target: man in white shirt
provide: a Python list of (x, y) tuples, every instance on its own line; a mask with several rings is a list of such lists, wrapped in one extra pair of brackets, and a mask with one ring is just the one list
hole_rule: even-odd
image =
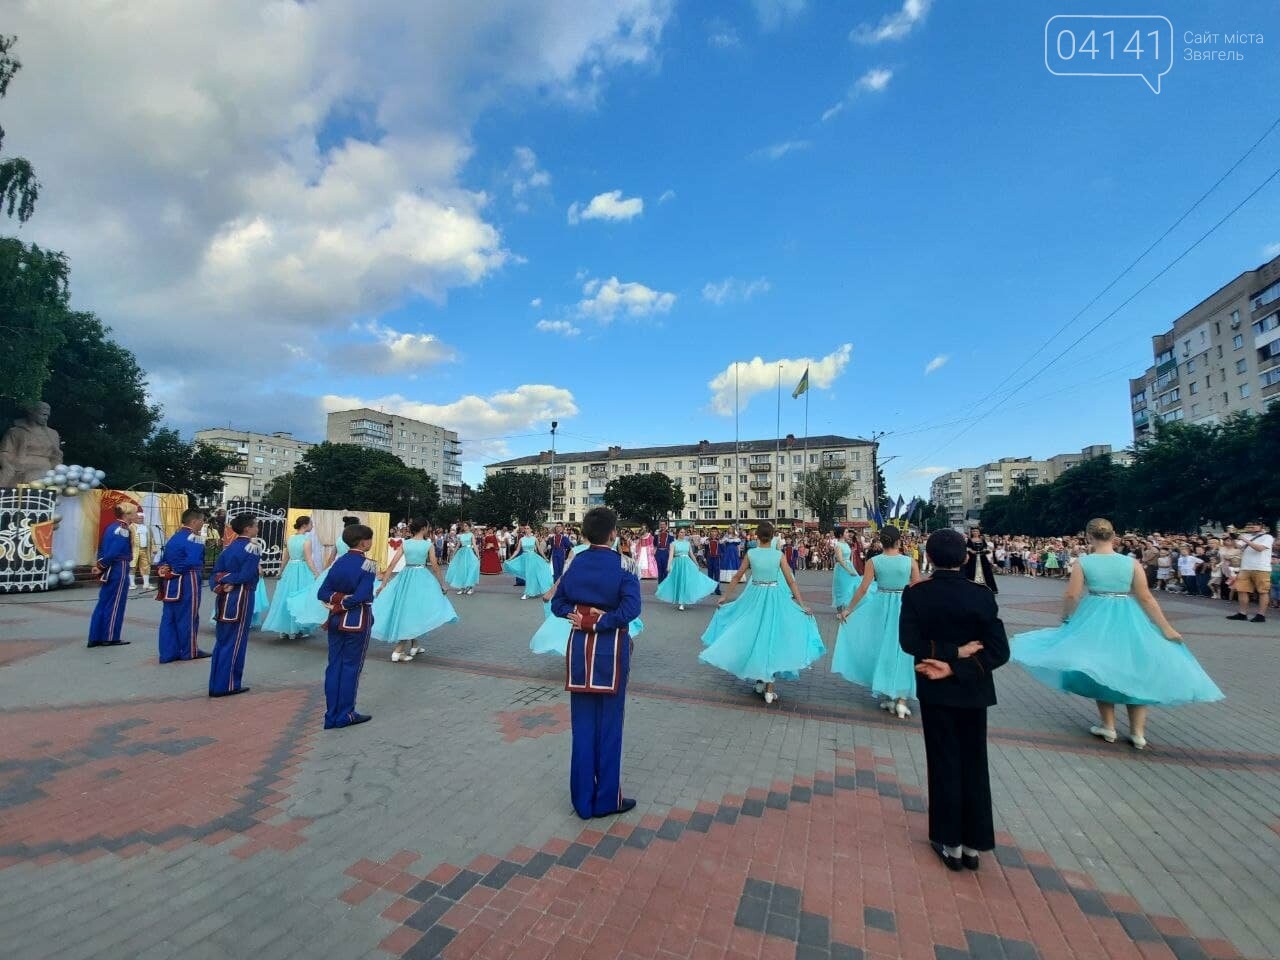
[[(1239, 606), (1239, 612), (1226, 618), (1230, 620), (1260, 623), (1267, 621), (1264, 613), (1268, 601), (1270, 586), (1271, 557), (1273, 538), (1268, 532), (1267, 525), (1260, 519), (1247, 524), (1243, 532), (1237, 532), (1234, 527), (1228, 528), (1228, 534), (1235, 534), (1235, 544), (1242, 551), (1235, 585)], [(1248, 615), (1250, 594), (1256, 594), (1258, 598), (1258, 612), (1250, 619)]]
[(1178, 572), (1182, 582), (1184, 592), (1191, 595), (1197, 595), (1197, 575), (1204, 560), (1191, 553), (1189, 546), (1184, 544), (1177, 559)]

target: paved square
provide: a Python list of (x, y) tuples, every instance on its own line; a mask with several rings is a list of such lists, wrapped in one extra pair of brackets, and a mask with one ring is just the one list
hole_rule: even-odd
[[(627, 707), (624, 788), (640, 802), (626, 817), (582, 823), (567, 800), (568, 722), (562, 662), (526, 649), (543, 613), (500, 578), (485, 578), (475, 596), (455, 598), (462, 620), (431, 635), (414, 663), (392, 664), (374, 643), (358, 701), (376, 720), (354, 730), (321, 731), (324, 643), (254, 635), (246, 672), (250, 695), (216, 702), (204, 697), (207, 663), (156, 663), (157, 604), (146, 596), (130, 601), (125, 648), (87, 651), (82, 642), (94, 592), (82, 589), (0, 602), (0, 952), (6, 958), (254, 957), (715, 958), (1211, 958), (1280, 956), (1280, 719), (1275, 706), (1280, 626), (1227, 623), (1223, 603), (1172, 598), (1164, 605), (1228, 698), (1225, 703), (1154, 712), (1147, 754), (1089, 738), (1092, 704), (1040, 688), (1013, 665), (996, 675), (1001, 705), (991, 713), (993, 786), (1000, 846), (978, 874), (948, 874), (925, 844), (924, 757), (918, 722), (893, 720), (819, 662), (767, 709), (744, 685), (696, 661), (709, 605), (678, 612), (647, 597)], [(1001, 610), (1011, 633), (1055, 622), (1061, 582), (1002, 578)], [(830, 649), (835, 636), (827, 576), (805, 573), (801, 581)]]

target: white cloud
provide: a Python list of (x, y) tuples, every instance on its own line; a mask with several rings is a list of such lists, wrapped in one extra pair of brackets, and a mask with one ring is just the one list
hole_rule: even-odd
[(581, 220), (599, 220), (628, 221), (643, 213), (643, 199), (638, 197), (623, 199), (621, 190), (614, 190), (594, 196), (585, 206), (577, 202), (572, 203), (568, 211), (568, 223), (577, 224)]
[(539, 320), (534, 328), (541, 332), (558, 334), (567, 337), (574, 337), (579, 335), (581, 330), (570, 322), (561, 320)]
[(949, 360), (949, 355), (938, 355), (929, 360), (924, 369), (925, 375), (931, 374), (945, 365)]
[(374, 335), (374, 341), (355, 344), (329, 353), (330, 367), (359, 372), (413, 373), (426, 367), (458, 360), (457, 350), (430, 334), (401, 332), (375, 322), (365, 328)]
[(951, 468), (939, 466), (924, 466), (908, 471), (908, 475), (921, 477), (934, 476), (950, 472)]
[(851, 86), (844, 100), (838, 102), (823, 112), (821, 119), (824, 124), (842, 112), (847, 104), (863, 93), (877, 93), (882, 92), (888, 87), (893, 75), (893, 71), (886, 68), (873, 68), (868, 70)]
[(1262, 253), (1263, 258), (1267, 261), (1280, 255), (1280, 242), (1273, 242), (1264, 246)]
[(734, 412), (735, 380), (740, 408), (745, 409), (753, 395), (777, 389), (780, 365), (782, 387), (788, 391), (794, 389), (807, 368), (810, 373), (810, 389), (827, 389), (843, 373), (851, 357), (852, 345), (846, 343), (828, 355), (819, 359), (801, 358), (766, 361), (760, 357), (730, 365), (715, 375), (708, 383), (711, 393), (711, 410), (718, 414), (731, 416)]
[(777, 160), (792, 152), (808, 149), (812, 144), (810, 140), (790, 140), (777, 143), (753, 152), (754, 157), (762, 157), (769, 160)]
[[(492, 106), (531, 92), (553, 101), (591, 102), (620, 68), (653, 63), (672, 0), (554, 0), (524, 5), (446, 0), (427, 5), (401, 0), (362, 5), (221, 0), (137, 0), (91, 17), (78, 4), (11, 4), (4, 28), (18, 35), (22, 69), (3, 104), (15, 149), (32, 161), (46, 186), (34, 219), (23, 230), (29, 240), (66, 252), (73, 266), (75, 302), (98, 312), (148, 371), (160, 400), (179, 410), (183, 391), (204, 397), (269, 396), (289, 345), (311, 357), (325, 354), (357, 320), (376, 318), (413, 296), (441, 302), (455, 288), (478, 284), (513, 260), (490, 211), (490, 198), (467, 183), (474, 122)], [(210, 337), (219, 343), (253, 345), (229, 368), (207, 363)], [(514, 156), (527, 192), (548, 180), (531, 150)]]
[(659, 205), (664, 204), (669, 201), (676, 198), (676, 192), (671, 189), (666, 189), (659, 197), (657, 201)]
[(638, 318), (668, 313), (674, 304), (677, 296), (673, 293), (659, 291), (637, 282), (620, 282), (616, 276), (604, 281), (597, 279), (588, 280), (583, 287), (584, 298), (577, 305), (581, 315), (594, 318), (602, 323), (610, 323), (620, 311), (631, 317)]
[(707, 24), (708, 32), (708, 42), (711, 46), (724, 49), (740, 46), (740, 38), (736, 29), (725, 21), (718, 19), (714, 19)]
[(760, 294), (768, 292), (771, 288), (769, 281), (763, 277), (750, 281), (743, 281), (730, 277), (718, 282), (707, 282), (702, 291), (703, 299), (718, 306), (732, 301), (747, 301)]
[(530, 302), (530, 307), (536, 309), (541, 307), (543, 301), (541, 297), (534, 297)]
[(863, 43), (872, 44), (890, 40), (900, 40), (905, 38), (926, 18), (933, 0), (904, 0), (901, 9), (891, 14), (887, 14), (874, 26), (864, 24), (851, 32), (850, 39)]
[(528, 146), (517, 146), (513, 152), (513, 159), (508, 171), (512, 195), (518, 202), (517, 207), (523, 211), (529, 209), (524, 199), (531, 192), (548, 187), (551, 182), (551, 176), (546, 170), (539, 167), (536, 153)]
[(574, 416), (579, 412), (573, 394), (566, 388), (542, 384), (527, 384), (487, 396), (467, 395), (449, 403), (440, 404), (426, 403), (395, 394), (373, 399), (328, 394), (321, 399), (324, 412), (367, 407), (439, 425), (458, 432), (465, 463), (483, 463), (506, 455), (507, 446), (504, 438), (522, 433), (551, 419), (562, 419)]
[(761, 26), (766, 29), (773, 29), (803, 12), (806, 6), (806, 0), (754, 0), (754, 4)]

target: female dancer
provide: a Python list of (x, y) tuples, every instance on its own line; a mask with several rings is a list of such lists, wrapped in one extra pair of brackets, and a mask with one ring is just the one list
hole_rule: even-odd
[[(442, 625), (459, 621), (458, 615), (445, 594), (445, 584), (441, 575), (427, 523), (422, 520), (413, 520), (410, 525), (411, 537), (391, 559), (387, 569), (394, 569), (402, 554), (405, 561), (403, 573), (389, 575), (375, 595), (373, 606), (374, 625), (371, 634), (376, 641), (396, 643), (390, 658), (394, 662), (409, 662), (423, 649), (417, 642), (420, 637)], [(427, 573), (427, 563), (432, 569)]]
[(914, 658), (899, 647), (898, 625), (903, 589), (921, 579), (918, 562), (900, 552), (900, 530), (886, 526), (880, 533), (884, 553), (866, 561), (864, 577), (850, 603), (836, 610), (840, 622), (831, 669), (853, 683), (870, 688), (873, 694), (882, 697), (881, 706), (903, 720), (912, 715), (906, 700), (914, 698), (916, 690)]
[(658, 575), (654, 547), (654, 539), (650, 528), (647, 524), (643, 526), (642, 534), (633, 546), (635, 558), (638, 570), (637, 576), (641, 579), (656, 579)]
[(125, 645), (132, 642), (120, 639), (131, 580), (132, 544), (130, 532), (136, 510), (135, 504), (127, 501), (112, 507), (116, 519), (104, 530), (93, 568), (102, 584), (97, 602), (91, 618), (87, 641), (87, 647)]
[[(810, 610), (803, 602), (790, 569), (781, 552), (772, 546), (774, 531), (772, 523), (764, 520), (756, 529), (758, 546), (748, 552), (702, 637), (704, 648), (699, 659), (745, 680), (754, 680), (757, 693), (763, 694), (766, 704), (773, 704), (778, 698), (773, 686), (776, 679), (796, 679), (800, 672), (826, 653), (820, 634)], [(733, 588), (749, 573), (752, 579), (739, 600), (733, 601)], [(778, 590), (780, 577), (785, 580), (791, 596), (785, 596)]]
[(999, 590), (995, 578), (991, 562), (992, 546), (983, 536), (980, 529), (975, 526), (970, 529), (966, 545), (967, 549), (966, 561), (962, 569), (964, 576), (974, 582), (987, 587), (998, 594)]
[(289, 608), (289, 601), (295, 595), (304, 591), (314, 594), (320, 572), (312, 554), (310, 532), (313, 526), (310, 516), (299, 516), (294, 524), (295, 533), (288, 538), (282, 560), (284, 565), (263, 623), (263, 630), (280, 633), (283, 639), (288, 640), (310, 634), (313, 628), (298, 622), (292, 615)]
[(1131, 745), (1140, 750), (1147, 746), (1145, 731), (1148, 706), (1218, 701), (1224, 696), (1183, 643), (1181, 635), (1168, 622), (1151, 593), (1144, 570), (1137, 561), (1114, 552), (1114, 528), (1108, 519), (1091, 519), (1086, 529), (1093, 550), (1074, 567), (1064, 600), (1062, 626), (1019, 634), (1012, 645), (1012, 655), (1033, 677), (1051, 687), (1096, 700), (1100, 721), (1089, 732), (1109, 743), (1116, 742), (1115, 703), (1127, 705)]
[(719, 578), (722, 583), (730, 583), (736, 575), (741, 564), (740, 551), (742, 540), (736, 528), (731, 528), (720, 543), (720, 571)]
[(524, 525), (518, 547), (514, 555), (503, 564), (503, 569), (516, 578), (519, 585), (524, 585), (524, 591), (520, 599), (524, 600), (543, 593), (553, 585), (551, 566), (543, 556), (540, 538), (533, 535), (530, 527)]
[(502, 559), (500, 549), (500, 542), (493, 528), (484, 528), (482, 541), (482, 550), (480, 558), (480, 574), (486, 576), (499, 575), (502, 571)]
[(679, 528), (672, 549), (671, 560), (666, 579), (660, 584), (656, 592), (657, 599), (669, 603), (677, 604), (679, 610), (683, 611), (686, 604), (695, 604), (718, 589), (719, 583), (703, 574), (691, 555), (691, 547), (685, 528)]
[(480, 576), (479, 559), (469, 523), (464, 521), (460, 525), (460, 531), (457, 535), (457, 549), (447, 568), (445, 579), (448, 585), (456, 589), (458, 595), (472, 594)]
[(840, 539), (835, 542), (834, 561), (835, 566), (832, 584), (832, 604), (837, 611), (849, 605), (855, 592), (863, 581), (852, 561), (853, 553), (851, 543), (853, 532), (852, 528), (846, 528)]
[[(555, 584), (542, 595), (544, 608), (544, 621), (530, 641), (530, 651), (534, 653), (552, 653), (564, 657), (568, 640), (572, 627), (568, 620), (554, 617), (551, 611), (551, 600), (555, 592)], [(584, 541), (571, 549), (562, 572), (562, 577), (578, 554), (590, 548), (590, 544)], [(628, 633), (633, 640), (640, 635), (644, 628), (643, 620), (638, 616), (628, 625)], [(621, 563), (626, 567), (628, 559), (619, 555)], [(615, 540), (614, 552), (617, 552), (618, 548)]]

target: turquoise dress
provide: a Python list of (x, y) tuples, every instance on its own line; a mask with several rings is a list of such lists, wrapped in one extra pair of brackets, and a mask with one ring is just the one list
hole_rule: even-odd
[(549, 562), (537, 553), (537, 538), (527, 535), (520, 540), (521, 551), (519, 555), (503, 563), (503, 569), (516, 578), (524, 581), (524, 595), (530, 597), (542, 595), (552, 586), (553, 580), (552, 568)]
[[(314, 580), (312, 588), (293, 595), (286, 600), (291, 618), (303, 628), (315, 628), (327, 624), (331, 612), (317, 597), (318, 590), (327, 572), (326, 567)], [(335, 560), (350, 550), (340, 536), (335, 546)]]
[[(534, 653), (549, 653), (564, 656), (571, 627), (567, 619), (557, 618), (552, 614), (550, 601), (543, 601), (544, 621), (530, 641), (530, 651)], [(630, 622), (628, 632), (631, 639), (637, 638), (645, 628), (642, 619), (638, 617)], [(588, 542), (574, 546), (570, 553), (570, 565), (571, 558), (590, 548)], [(617, 552), (618, 541), (615, 540), (613, 550)]]
[(480, 575), (479, 562), (473, 548), (474, 536), (468, 532), (458, 535), (458, 548), (445, 573), (445, 581), (449, 586), (459, 590), (472, 588), (478, 584)]
[(880, 554), (872, 562), (877, 591), (867, 591), (847, 619), (839, 628), (830, 670), (859, 685), (869, 688), (876, 695), (896, 699), (914, 699), (916, 692), (915, 658), (901, 650), (899, 643), (898, 625), (903, 591), (910, 582), (912, 560), (908, 556)]
[(671, 558), (667, 577), (658, 587), (656, 593), (657, 599), (673, 604), (695, 604), (714, 592), (718, 586), (717, 582), (704, 574), (691, 555), (691, 548), (688, 540), (677, 539), (672, 545)]
[(289, 609), (289, 602), (294, 596), (304, 592), (314, 595), (317, 588), (316, 578), (306, 560), (305, 548), (309, 538), (307, 534), (294, 534), (288, 538), (287, 547), (290, 560), (279, 577), (270, 606), (262, 625), (264, 631), (279, 633), (286, 636), (307, 635), (312, 631), (313, 626), (300, 623), (292, 615)]
[[(832, 587), (832, 607), (841, 608), (848, 605), (861, 583), (862, 577), (855, 574), (851, 574), (837, 562), (834, 572)], [(839, 540), (836, 544), (838, 559), (846, 563), (850, 563), (852, 554), (850, 544)]]
[(1136, 561), (1120, 554), (1102, 554), (1080, 557), (1087, 592), (1066, 624), (1017, 635), (1011, 645), (1011, 659), (1021, 664), (1031, 676), (1052, 688), (1105, 702), (1132, 705), (1174, 705), (1221, 700), (1224, 695), (1184, 644), (1167, 640), (1131, 594)]
[(409, 539), (402, 544), (405, 566), (374, 599), (372, 637), (379, 641), (393, 643), (417, 638), (445, 624), (457, 622), (459, 617), (435, 577), (426, 567), (433, 548), (429, 540)]
[(749, 551), (752, 580), (737, 600), (719, 607), (702, 637), (704, 648), (699, 659), (745, 680), (795, 679), (800, 672), (826, 653), (815, 619), (806, 613), (791, 597), (781, 571), (782, 553), (774, 547), (756, 547)]

